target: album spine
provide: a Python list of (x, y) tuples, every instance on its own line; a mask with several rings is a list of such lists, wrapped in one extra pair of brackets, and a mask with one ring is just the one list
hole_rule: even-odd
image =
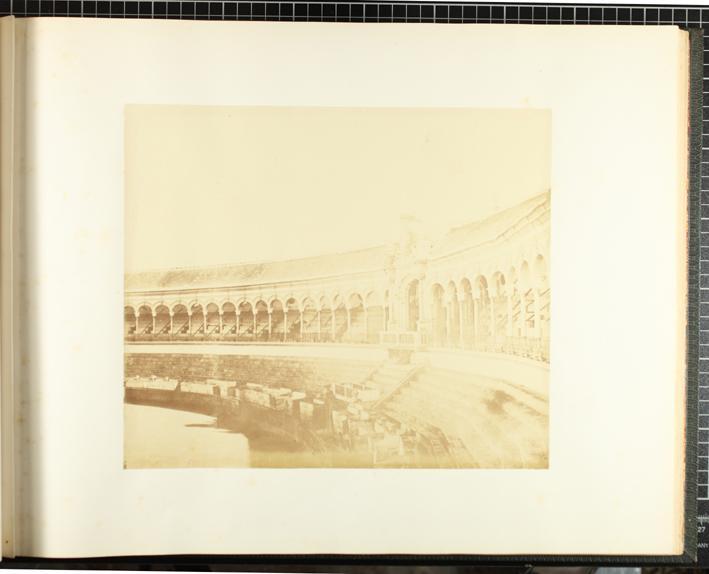
[(15, 359), (15, 308), (13, 304), (15, 293), (15, 252), (16, 242), (15, 221), (16, 197), (20, 176), (20, 144), (19, 100), (20, 88), (18, 80), (19, 56), (18, 44), (21, 34), (17, 19), (11, 16), (0, 19), (0, 522), (2, 530), (2, 557), (15, 557), (15, 465), (16, 459), (15, 434), (15, 395), (14, 391)]
[(685, 508), (684, 541), (685, 556), (692, 562), (696, 562), (698, 541), (697, 526), (697, 461), (699, 414), (699, 370), (700, 344), (699, 338), (700, 298), (699, 288), (700, 284), (701, 202), (703, 110), (704, 34), (703, 29), (690, 29), (689, 34), (689, 83), (688, 114), (687, 219), (688, 223), (687, 308), (687, 360), (685, 450), (684, 454), (685, 468), (685, 480), (684, 503)]

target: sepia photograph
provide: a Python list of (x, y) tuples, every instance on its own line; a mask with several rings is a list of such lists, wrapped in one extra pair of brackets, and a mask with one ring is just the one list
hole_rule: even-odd
[(383, 468), (546, 469), (549, 465), (551, 162), (551, 112), (542, 109), (268, 107), (130, 105), (125, 107), (124, 449), (124, 468)]

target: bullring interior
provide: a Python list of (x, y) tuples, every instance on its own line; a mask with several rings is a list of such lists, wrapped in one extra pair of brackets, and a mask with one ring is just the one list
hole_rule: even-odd
[[(548, 468), (550, 291), (549, 260), (551, 192), (547, 189), (508, 203), (504, 209), (450, 228), (431, 240), (415, 215), (401, 215), (397, 240), (367, 248), (286, 259), (127, 272), (125, 276), (125, 467), (136, 468), (192, 466), (450, 468)], [(146, 423), (140, 409), (150, 412), (182, 412), (181, 418)], [(203, 443), (189, 441), (200, 433), (211, 433)], [(159, 433), (168, 437), (150, 447)]]

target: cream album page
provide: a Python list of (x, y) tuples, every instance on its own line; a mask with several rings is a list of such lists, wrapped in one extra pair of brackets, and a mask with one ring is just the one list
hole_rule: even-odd
[(688, 36), (677, 28), (196, 22), (33, 19), (24, 21), (24, 169), (17, 197), (17, 437), (16, 553), (59, 557), (154, 554), (679, 554), (683, 548)]

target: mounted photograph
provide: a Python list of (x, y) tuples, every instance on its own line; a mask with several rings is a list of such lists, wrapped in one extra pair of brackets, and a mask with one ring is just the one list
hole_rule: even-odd
[(124, 468), (392, 468), (545, 469), (549, 466), (549, 406), (551, 290), (551, 111), (541, 109), (266, 107), (131, 105), (125, 107)]

